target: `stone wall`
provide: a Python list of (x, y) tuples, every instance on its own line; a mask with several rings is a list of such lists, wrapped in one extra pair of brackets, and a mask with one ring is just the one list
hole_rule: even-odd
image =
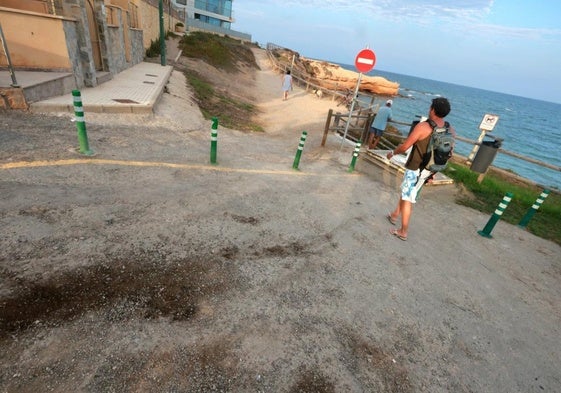
[(76, 85), (77, 88), (81, 88), (85, 86), (84, 75), (84, 71), (80, 57), (80, 49), (78, 41), (77, 22), (68, 20), (63, 22), (63, 27), (66, 38), (66, 42), (68, 50), (69, 58), (71, 62)]
[[(107, 55), (108, 69), (112, 74), (116, 74), (143, 61), (145, 52), (142, 39), (143, 35), (142, 30), (134, 29), (127, 26), (127, 13), (122, 8), (117, 8), (117, 24), (107, 26), (107, 30), (106, 34), (108, 43), (111, 44), (107, 46)], [(127, 59), (127, 49), (131, 53)]]
[(132, 51), (132, 61), (133, 65), (140, 63), (144, 60), (145, 54), (145, 49), (143, 43), (143, 31), (138, 29), (131, 29), (129, 34), (131, 43)]

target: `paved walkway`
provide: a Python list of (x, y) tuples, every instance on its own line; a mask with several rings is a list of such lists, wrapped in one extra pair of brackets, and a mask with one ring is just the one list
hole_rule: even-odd
[[(116, 75), (109, 81), (92, 88), (84, 88), (80, 90), (84, 112), (113, 113), (150, 113), (163, 92), (174, 67), (168, 65), (164, 66), (154, 63), (142, 62)], [(72, 94), (67, 94), (32, 103), (29, 108), (33, 112), (61, 112), (74, 111), (74, 104)]]
[[(142, 62), (116, 75), (110, 80), (95, 87), (85, 87), (80, 90), (82, 103), (85, 112), (104, 113), (152, 113), (153, 109), (163, 92), (173, 70), (173, 65), (180, 56), (180, 51), (177, 47), (179, 38), (166, 40), (166, 66), (162, 66), (160, 63)], [(72, 94), (70, 93), (65, 95), (53, 97), (42, 101), (35, 102), (30, 105), (30, 111), (42, 113), (49, 112), (74, 112), (74, 104)], [(18, 71), (16, 75), (18, 84), (23, 87), (30, 86), (68, 75), (67, 73), (51, 73)], [(9, 86), (11, 82), (9, 71), (2, 71), (0, 75), (0, 82), (4, 81), (4, 85)]]

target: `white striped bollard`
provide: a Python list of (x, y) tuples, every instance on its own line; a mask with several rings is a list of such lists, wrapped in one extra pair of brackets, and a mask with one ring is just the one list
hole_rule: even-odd
[(307, 137), (307, 131), (303, 131), (300, 140), (298, 148), (296, 154), (293, 164), (293, 169), (298, 169), (301, 156), (304, 146), (305, 141)]
[(358, 141), (356, 144), (350, 166), (348, 172), (353, 172), (355, 168), (356, 163), (359, 153), (361, 145), (361, 141)]
[(81, 98), (81, 94), (79, 90), (73, 90), (72, 92), (76, 124), (79, 143), (79, 152), (86, 155), (92, 155), (93, 151), (90, 150), (88, 140), (86, 129), (83, 107)]
[(504, 197), (502, 201), (497, 208), (490, 218), (483, 230), (477, 232), (481, 235), (488, 238), (492, 238), (491, 234), (490, 234), (492, 230), (502, 215), (504, 211), (513, 197), (512, 193), (507, 192)]
[(540, 195), (535, 202), (531, 207), (526, 214), (522, 219), (518, 225), (518, 226), (522, 228), (526, 228), (529, 222), (536, 212), (547, 197), (549, 195), (550, 191), (546, 189)]
[(212, 118), (211, 133), (211, 139), (210, 160), (211, 164), (217, 164), (217, 149), (218, 131), (217, 133), (218, 125), (218, 120), (217, 116)]

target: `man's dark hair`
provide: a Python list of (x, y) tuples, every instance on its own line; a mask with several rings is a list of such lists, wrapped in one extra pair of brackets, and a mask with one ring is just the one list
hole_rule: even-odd
[(450, 103), (449, 102), (446, 98), (442, 97), (437, 97), (432, 100), (431, 108), (434, 110), (435, 115), (441, 118), (443, 118), (448, 115), (451, 109)]

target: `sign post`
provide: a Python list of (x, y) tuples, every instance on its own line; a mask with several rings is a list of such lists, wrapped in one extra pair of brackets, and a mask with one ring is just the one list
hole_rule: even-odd
[(341, 145), (341, 147), (346, 139), (351, 120), (351, 116), (354, 110), (355, 103), (362, 77), (363, 73), (366, 73), (373, 69), (376, 61), (376, 57), (374, 52), (367, 48), (359, 52), (355, 59), (355, 68), (359, 71), (359, 75), (353, 96), (353, 98), (349, 112)]
[(493, 130), (499, 119), (499, 116), (494, 114), (485, 114), (480, 124), (479, 128), (481, 132), (477, 142), (474, 146), (466, 161), (467, 164), (471, 164), (487, 132), (491, 132)]
[(374, 52), (368, 48), (360, 51), (355, 59), (355, 66), (360, 73), (367, 73), (373, 69), (376, 61), (376, 57)]

